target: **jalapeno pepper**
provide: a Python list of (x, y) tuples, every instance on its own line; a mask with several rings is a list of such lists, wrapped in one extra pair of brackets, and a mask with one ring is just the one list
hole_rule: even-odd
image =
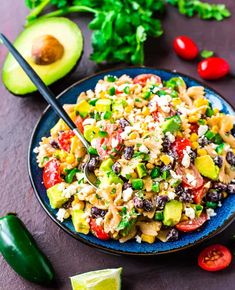
[(37, 283), (48, 283), (52, 281), (54, 277), (54, 271), (51, 264), (45, 256), (40, 250), (36, 244), (35, 241), (21, 220), (14, 214), (9, 214), (5, 216), (0, 218), (0, 250), (3, 256), (10, 266), (20, 275), (24, 278), (30, 281)]

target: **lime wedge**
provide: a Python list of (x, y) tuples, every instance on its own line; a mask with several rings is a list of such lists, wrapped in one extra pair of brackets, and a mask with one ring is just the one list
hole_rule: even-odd
[(70, 277), (73, 290), (120, 290), (121, 288), (121, 276), (122, 268), (117, 268), (119, 269), (107, 269), (89, 272)]

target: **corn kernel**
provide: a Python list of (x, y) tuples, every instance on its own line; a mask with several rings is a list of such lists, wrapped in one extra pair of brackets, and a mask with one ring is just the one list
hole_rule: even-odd
[(225, 192), (222, 193), (223, 197), (223, 198), (227, 198), (228, 194)]
[(155, 239), (155, 236), (143, 234), (141, 234), (141, 240), (143, 241), (152, 244), (150, 243), (154, 243)]
[(131, 105), (129, 105), (125, 107), (125, 112), (128, 113), (132, 112), (133, 108)]
[(167, 155), (162, 155), (160, 158), (160, 159), (165, 165), (169, 165), (171, 162), (171, 158)]
[(215, 114), (219, 113), (219, 109), (217, 108), (215, 108), (213, 109), (214, 113)]
[(136, 132), (132, 132), (129, 136), (130, 139), (133, 140), (139, 137), (139, 134)]
[(75, 158), (73, 154), (68, 154), (68, 156), (66, 158), (66, 162), (70, 164), (72, 164), (75, 160)]
[(180, 222), (185, 221), (187, 221), (189, 218), (184, 214), (182, 214), (180, 221)]
[(177, 137), (183, 137), (183, 134), (181, 132), (177, 132)]
[(63, 150), (56, 150), (54, 154), (54, 156), (60, 160), (61, 161), (65, 161), (67, 156), (68, 156), (67, 152), (66, 152)]
[(137, 178), (137, 174), (138, 173), (134, 172), (132, 173), (131, 174), (132, 179), (133, 178)]
[(101, 98), (105, 98), (105, 92), (101, 91), (103, 92), (100, 92), (99, 97)]
[(175, 98), (177, 99), (173, 99), (172, 102), (174, 106), (180, 105), (182, 102), (179, 98)]
[(149, 108), (145, 106), (142, 111), (143, 115), (146, 116), (150, 114), (150, 109)]
[(208, 105), (208, 100), (202, 97), (197, 99), (194, 101), (194, 103), (195, 107), (199, 108), (199, 107), (207, 105), (206, 106)]
[(193, 115), (189, 116), (189, 120), (188, 118), (189, 122), (194, 123), (195, 123), (200, 119), (200, 115)]
[(199, 143), (195, 141), (196, 142), (192, 142), (192, 149), (194, 150), (198, 148), (199, 147)]
[(217, 133), (219, 131), (219, 127), (216, 125), (214, 125), (211, 130), (212, 132)]
[(154, 167), (154, 165), (150, 163), (147, 163), (146, 167), (148, 168), (146, 169), (153, 169)]
[(198, 135), (196, 133), (192, 133), (190, 137), (190, 141), (193, 142), (197, 141), (198, 139)]
[(198, 150), (197, 148), (197, 153), (200, 157), (201, 156), (207, 155), (207, 151), (204, 149), (199, 148)]

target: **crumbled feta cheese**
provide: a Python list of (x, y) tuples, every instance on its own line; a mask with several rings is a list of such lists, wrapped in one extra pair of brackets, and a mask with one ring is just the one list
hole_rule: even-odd
[(190, 146), (186, 146), (186, 148), (185, 149), (188, 154), (192, 153), (190, 152), (192, 151)]
[(205, 135), (205, 134), (208, 130), (208, 126), (206, 125), (200, 125), (198, 129), (198, 136), (200, 137), (204, 135)]
[(187, 154), (186, 150), (183, 151), (184, 155), (183, 158), (181, 162), (184, 167), (187, 168), (190, 166), (190, 157), (188, 153)]
[(140, 236), (138, 235), (136, 235), (135, 238), (137, 243), (141, 243), (141, 241), (142, 241)]
[(192, 186), (196, 186), (197, 185), (197, 181), (194, 175), (193, 175), (189, 173), (187, 173), (186, 176), (188, 183), (192, 185)]
[(132, 130), (132, 127), (130, 126), (126, 126), (123, 132), (120, 134), (122, 139), (126, 139), (128, 135)]
[(139, 148), (139, 151), (143, 153), (147, 153), (146, 154), (150, 151), (149, 150), (146, 146), (142, 144)]
[(152, 101), (149, 103), (150, 113), (157, 111), (155, 110), (157, 110), (157, 106), (156, 102)]
[(70, 185), (66, 188), (63, 190), (63, 196), (67, 198), (69, 198), (76, 193), (77, 187), (77, 185), (72, 184)]
[(106, 85), (102, 83), (97, 83), (95, 89), (95, 93), (98, 94), (103, 91), (106, 91)]
[(133, 192), (132, 188), (127, 188), (127, 189), (123, 191), (123, 201), (126, 202), (130, 200), (132, 196)]
[(185, 210), (185, 215), (191, 219), (194, 219), (195, 217), (195, 210), (194, 209), (190, 207), (186, 207)]
[(222, 205), (221, 201), (218, 202), (218, 207), (221, 207)]
[(60, 222), (63, 222), (66, 216), (66, 209), (62, 208), (60, 208), (56, 214), (57, 218)]
[(95, 94), (94, 95), (93, 89), (92, 91), (91, 89), (86, 92), (86, 93), (88, 97), (89, 98), (93, 98)]
[(157, 98), (157, 102), (160, 107), (167, 106), (168, 106), (170, 101), (171, 101), (171, 97), (169, 95), (165, 95)]
[(63, 183), (58, 184), (57, 189), (60, 191), (64, 191), (64, 190), (66, 187), (66, 183), (62, 182)]
[(84, 120), (82, 124), (83, 124), (83, 126), (89, 125), (93, 125), (96, 121), (96, 120), (92, 118), (88, 118)]
[(175, 192), (171, 191), (169, 191), (168, 193), (168, 197), (171, 201), (172, 200), (175, 198)]
[(104, 218), (100, 217), (96, 219), (96, 223), (99, 227), (103, 222), (103, 219)]
[(210, 219), (210, 217), (216, 216), (216, 212), (213, 210), (215, 209), (209, 208), (207, 210), (206, 208), (208, 219)]
[(170, 142), (173, 143), (175, 140), (175, 136), (170, 132), (166, 132), (166, 134), (165, 134)]
[(37, 147), (36, 146), (33, 150), (34, 153), (37, 154), (39, 153), (39, 148)]
[(182, 176), (180, 175), (178, 175), (174, 172), (176, 171), (170, 170), (170, 175), (171, 173), (172, 178), (180, 180), (182, 179)]
[(117, 139), (113, 138), (112, 138), (111, 142), (112, 148), (116, 148), (118, 146), (119, 142)]
[(189, 110), (188, 109), (183, 106), (185, 105), (179, 105), (177, 108), (177, 109), (179, 112), (180, 113), (182, 114), (180, 115), (187, 116), (189, 112)]
[(94, 148), (96, 148), (97, 140), (99, 139), (95, 138), (91, 140), (91, 146)]
[(132, 130), (136, 130), (139, 131), (141, 128), (141, 124), (139, 123), (135, 123), (132, 128), (134, 129)]
[(169, 113), (171, 109), (169, 106), (161, 106), (162, 111), (166, 113)]

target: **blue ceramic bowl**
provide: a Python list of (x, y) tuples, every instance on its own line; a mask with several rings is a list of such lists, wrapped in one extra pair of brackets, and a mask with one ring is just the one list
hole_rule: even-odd
[[(232, 195), (223, 202), (223, 206), (216, 210), (217, 215), (207, 222), (199, 231), (181, 235), (178, 241), (163, 243), (159, 241), (152, 244), (143, 243), (139, 244), (133, 240), (122, 244), (117, 241), (112, 240), (108, 241), (103, 241), (98, 239), (91, 234), (87, 235), (77, 233), (74, 229), (71, 220), (67, 220), (62, 223), (56, 219), (56, 210), (51, 209), (47, 196), (46, 191), (42, 182), (42, 170), (37, 166), (36, 157), (32, 150), (39, 144), (40, 139), (44, 136), (48, 136), (50, 128), (58, 121), (58, 117), (50, 107), (48, 107), (38, 122), (33, 132), (29, 147), (28, 160), (28, 166), (31, 182), (37, 198), (44, 209), (54, 222), (69, 234), (75, 238), (89, 245), (105, 251), (118, 254), (139, 255), (153, 255), (173, 252), (187, 248), (205, 240), (213, 236), (221, 231), (233, 221), (235, 214), (235, 195)], [(142, 67), (140, 68), (131, 68), (119, 69), (97, 74), (76, 83), (64, 91), (58, 98), (61, 104), (71, 104), (75, 103), (78, 95), (82, 92), (94, 88), (99, 79), (103, 78), (106, 74), (111, 74), (118, 77), (124, 74), (130, 75), (132, 77), (145, 73), (151, 73), (160, 76), (162, 80), (167, 80), (176, 76), (181, 76), (188, 86), (195, 86), (200, 85), (205, 86), (206, 96), (213, 106), (219, 108), (226, 114), (234, 114), (234, 110), (218, 93), (197, 81), (187, 76), (174, 72), (163, 70), (159, 70)]]

